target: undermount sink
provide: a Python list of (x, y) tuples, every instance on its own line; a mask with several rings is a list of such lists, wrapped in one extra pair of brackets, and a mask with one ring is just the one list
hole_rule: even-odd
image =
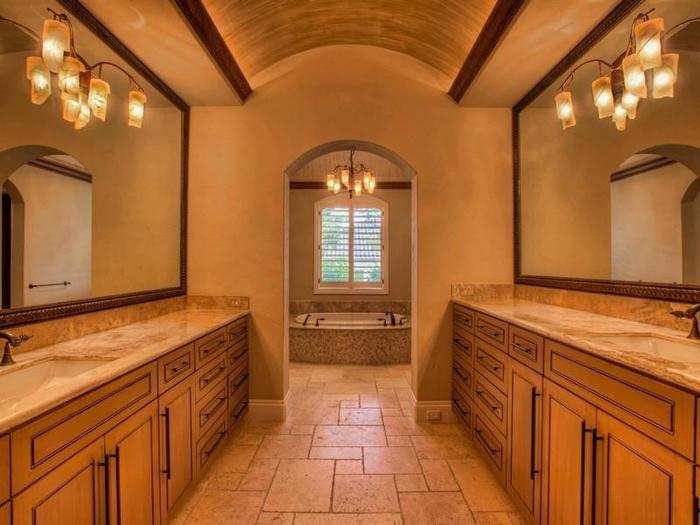
[(93, 369), (106, 364), (110, 360), (84, 359), (47, 359), (27, 366), (15, 365), (5, 368), (0, 368), (0, 403), (20, 399), (35, 392), (53, 387)]
[(603, 335), (589, 336), (593, 341), (607, 343), (637, 352), (641, 352), (673, 361), (689, 363), (695, 363), (700, 362), (700, 342), (678, 339), (665, 338), (647, 334), (629, 334), (611, 335)]

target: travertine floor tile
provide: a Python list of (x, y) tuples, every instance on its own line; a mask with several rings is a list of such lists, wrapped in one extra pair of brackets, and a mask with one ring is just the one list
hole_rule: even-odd
[(243, 490), (264, 491), (268, 490), (271, 484), (279, 462), (279, 459), (270, 459), (256, 458), (252, 462), (248, 471), (243, 477), (238, 487), (238, 490)]
[(476, 523), (480, 525), (526, 525), (528, 522), (520, 513), (516, 512), (475, 512), (474, 515)]
[(512, 501), (488, 467), (482, 458), (475, 458), (468, 460), (450, 460), (449, 464), (468, 504), (474, 512), (483, 511), (491, 511), (512, 512), (516, 511)]
[(422, 471), (413, 447), (366, 447), (363, 449), (364, 459), (364, 471), (368, 474), (420, 474)]
[(404, 435), (413, 436), (419, 436), (427, 433), (423, 430), (422, 426), (417, 424), (412, 418), (405, 416), (388, 416), (384, 418), (384, 423), (387, 435), (394, 436), (400, 436)]
[(237, 472), (242, 473), (246, 472), (255, 454), (258, 447), (251, 445), (241, 446), (235, 445), (233, 446), (227, 446), (221, 453), (212, 466), (212, 471), (217, 472)]
[(464, 459), (475, 456), (477, 454), (467, 440), (458, 436), (412, 436), (411, 439), (417, 454), (420, 459)]
[(396, 485), (398, 492), (427, 492), (428, 490), (423, 474), (397, 474), (395, 478)]
[(265, 492), (229, 492), (208, 490), (202, 496), (192, 510), (185, 522), (189, 525), (229, 525), (233, 523), (244, 525), (256, 523), (265, 496)]
[(281, 513), (265, 512), (261, 512), (259, 519), (258, 517), (257, 525), (291, 525), (294, 521), (294, 513)]
[(303, 435), (267, 435), (264, 439), (257, 452), (257, 458), (275, 458), (280, 459), (299, 458), (307, 458), (311, 444), (311, 436)]
[(361, 460), (363, 456), (361, 447), (329, 447), (324, 446), (320, 447), (312, 447), (309, 456), (310, 458), (323, 459), (357, 459)]
[(326, 426), (318, 425), (313, 437), (313, 446), (386, 446), (386, 438), (383, 426), (340, 426), (330, 425)]
[(294, 424), (290, 430), (290, 434), (295, 435), (312, 435), (316, 426), (312, 424)]
[(334, 462), (330, 460), (294, 459), (285, 459), (280, 462), (264, 505), (264, 510), (280, 512), (326, 512), (330, 510), (331, 496), (333, 482)]
[(295, 514), (295, 525), (402, 525), (401, 514), (376, 513), (374, 514), (350, 514), (335, 513), (331, 514)]
[(388, 446), (393, 447), (397, 447), (414, 446), (409, 436), (387, 436), (387, 440)]
[(445, 460), (437, 459), (425, 459), (420, 461), (428, 486), (431, 491), (459, 491), (460, 488), (456, 481), (448, 464)]
[(368, 408), (356, 409), (340, 408), (339, 420), (339, 424), (344, 425), (382, 425), (382, 417), (380, 409), (376, 408)]
[(363, 474), (363, 464), (361, 460), (336, 460), (335, 474)]
[(472, 513), (459, 492), (428, 492), (426, 493), (403, 493), (399, 495), (405, 525), (425, 525), (430, 524), (439, 525), (470, 524), (474, 523)]
[(336, 475), (333, 493), (333, 512), (353, 512), (357, 513), (370, 512), (399, 512), (399, 507), (393, 475)]

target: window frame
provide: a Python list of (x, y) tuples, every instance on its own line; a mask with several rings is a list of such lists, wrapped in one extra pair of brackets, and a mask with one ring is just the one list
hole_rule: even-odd
[[(389, 258), (389, 238), (388, 234), (389, 212), (389, 205), (387, 201), (371, 195), (362, 195), (349, 197), (347, 193), (337, 194), (316, 201), (314, 205), (314, 279), (313, 294), (321, 295), (325, 294), (348, 295), (365, 294), (370, 295), (389, 295), (389, 274), (388, 270)], [(349, 282), (321, 282), (321, 236), (322, 232), (321, 221), (323, 208), (346, 207), (350, 209), (349, 250)], [(381, 279), (380, 283), (370, 282), (354, 282), (354, 208), (362, 208), (379, 208), (382, 212), (382, 221), (381, 234), (382, 238), (381, 259)]]

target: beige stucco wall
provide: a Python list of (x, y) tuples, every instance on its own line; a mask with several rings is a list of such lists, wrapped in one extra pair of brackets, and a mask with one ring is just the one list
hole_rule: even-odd
[[(60, 101), (54, 80), (52, 96), (41, 106), (32, 105), (28, 99), (28, 83), (24, 71), (24, 53), (2, 54), (0, 72), (2, 125), (0, 129), (0, 154), (10, 148), (31, 145), (48, 146), (72, 156), (80, 162), (93, 176), (92, 295), (97, 296), (175, 286), (179, 285), (180, 207), (180, 172), (181, 113), (173, 107), (148, 107), (142, 129), (127, 127), (126, 102), (117, 91), (111, 95), (106, 122), (93, 121), (84, 130), (76, 131), (60, 118)], [(0, 162), (0, 180), (11, 175)]]
[(573, 82), (574, 106), (577, 122), (575, 127), (563, 130), (557, 117), (552, 96), (545, 93), (520, 115), (522, 216), (522, 269), (524, 274), (610, 279), (611, 275), (610, 175), (631, 155), (653, 147), (670, 143), (700, 147), (700, 89), (700, 60), (697, 53), (687, 52), (682, 55), (675, 98), (642, 100), (636, 119), (628, 122), (626, 131), (618, 132), (610, 119), (599, 119), (591, 98), (590, 85), (594, 73), (584, 69)]
[[(90, 183), (31, 166), (25, 165), (13, 173), (9, 180), (19, 192), (23, 201), (24, 211), (23, 260), (22, 307), (91, 297), (92, 187)], [(71, 286), (40, 287), (29, 289), (28, 284), (49, 283), (69, 281)]]
[(189, 292), (193, 294), (229, 294), (250, 296), (252, 313), (251, 356), (251, 397), (255, 399), (283, 399), (288, 387), (283, 339), (283, 297), (284, 169), (300, 155), (320, 144), (341, 139), (369, 140), (393, 150), (417, 171), (417, 203), (418, 261), (417, 284), (417, 353), (413, 356), (414, 390), (419, 400), (448, 400), (450, 391), (450, 285), (454, 282), (512, 282), (512, 220), (510, 110), (460, 108), (444, 93), (412, 79), (410, 68), (401, 67), (401, 55), (391, 54), (393, 67), (379, 65), (375, 55), (390, 52), (364, 47), (330, 48), (312, 51), (295, 68), (259, 88), (242, 108), (192, 108), (189, 211)]
[(290, 300), (336, 301), (341, 300), (409, 300), (411, 295), (411, 190), (392, 189), (376, 190), (374, 196), (386, 201), (389, 207), (388, 240), (388, 270), (389, 293), (380, 295), (356, 294), (349, 295), (335, 294), (313, 294), (314, 282), (315, 226), (314, 204), (330, 194), (325, 190), (292, 189), (290, 192), (289, 221), (290, 240), (289, 244)]
[(618, 280), (640, 280), (650, 282), (683, 283), (683, 234), (681, 202), (686, 190), (697, 176), (680, 162), (611, 183), (612, 270), (612, 278)]
[(681, 206), (681, 213), (683, 245), (683, 281), (687, 283), (700, 284), (700, 190), (699, 192), (700, 180), (696, 180), (687, 197), (687, 201), (683, 202)]

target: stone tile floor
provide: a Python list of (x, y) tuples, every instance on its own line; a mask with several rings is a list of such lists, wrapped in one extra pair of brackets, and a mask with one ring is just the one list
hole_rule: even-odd
[(321, 365), (292, 363), (290, 369), (290, 393), (287, 422), (281, 423), (259, 423), (244, 421), (200, 481), (188, 491), (170, 523), (177, 524), (340, 524), (344, 525), (423, 524), (519, 524), (525, 522), (464, 433), (464, 426), (456, 423), (418, 424), (410, 416), (410, 367), (406, 365), (377, 366)]

